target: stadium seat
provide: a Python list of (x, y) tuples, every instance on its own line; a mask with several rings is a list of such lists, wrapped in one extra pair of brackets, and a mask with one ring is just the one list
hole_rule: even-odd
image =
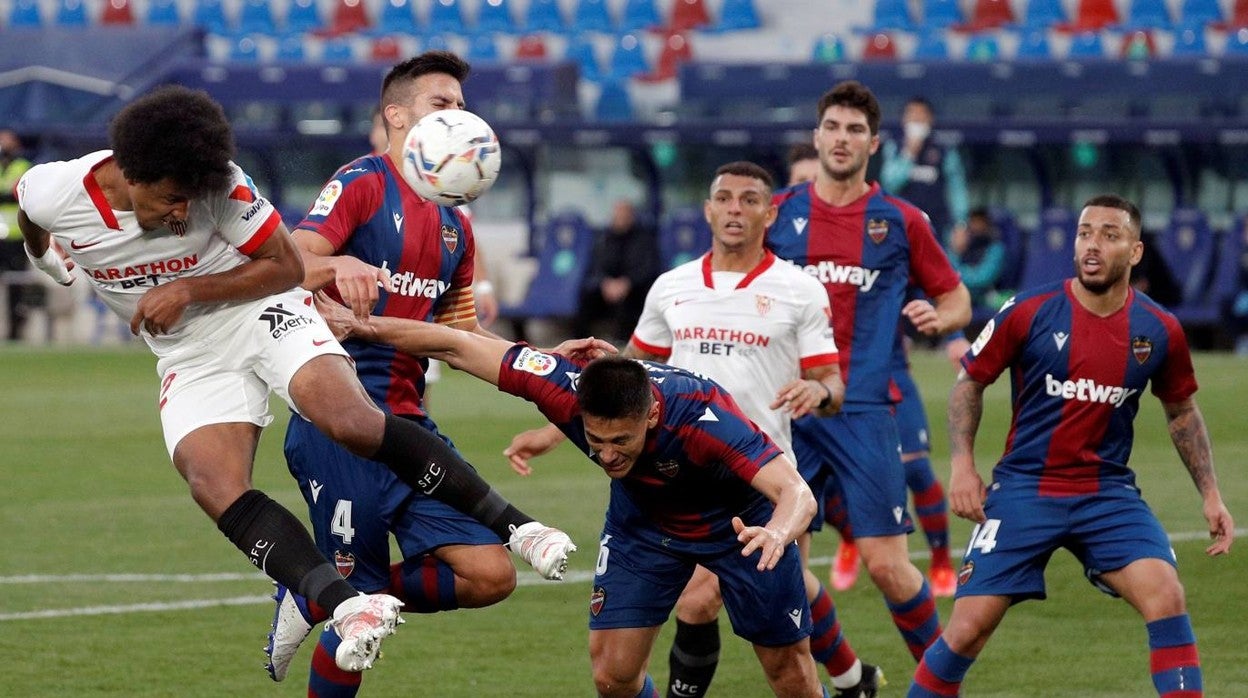
[(1074, 31), (1098, 30), (1121, 23), (1120, 18), (1113, 0), (1078, 0), (1075, 15), (1070, 29)]
[(546, 43), (543, 37), (539, 34), (528, 34), (523, 36), (518, 40), (515, 54), (515, 58), (522, 60), (544, 60), (548, 53)]
[(229, 52), (228, 57), (231, 62), (246, 63), (256, 63), (259, 59), (259, 43), (256, 36), (248, 35), (243, 35), (235, 38), (232, 42)]
[(402, 57), (403, 48), (397, 37), (389, 35), (375, 37), (369, 44), (369, 60), (373, 62), (391, 64), (397, 63)]
[(1222, 23), (1224, 16), (1218, 0), (1183, 0), (1180, 6), (1177, 20), (1179, 25), (1205, 25)]
[(229, 25), (225, 15), (222, 0), (197, 0), (192, 15), (193, 23), (207, 33), (224, 35), (230, 32)]
[(649, 72), (650, 66), (645, 54), (644, 44), (639, 34), (622, 34), (616, 43), (610, 60), (608, 77), (626, 79)]
[(1237, 28), (1248, 27), (1248, 0), (1235, 0), (1232, 9), (1231, 16), (1228, 23), (1230, 27)]
[(506, 0), (482, 0), (478, 5), (478, 11), (475, 22), (475, 31), (480, 32), (495, 32), (507, 34), (516, 34), (516, 23), (512, 15), (510, 3)]
[(974, 31), (981, 31), (987, 29), (994, 29), (1013, 24), (1016, 20), (1009, 0), (976, 0), (971, 12), (971, 16), (968, 22), (968, 28)]
[(269, 0), (243, 0), (240, 11), (237, 28), (238, 32), (244, 34), (255, 34), (272, 35), (276, 34), (276, 26), (270, 6)]
[(922, 22), (925, 28), (935, 28), (944, 29), (963, 24), (964, 18), (957, 0), (923, 0)]
[(663, 23), (653, 0), (625, 0), (619, 26), (621, 32), (633, 32), (650, 30), (660, 27)]
[(1101, 58), (1105, 56), (1104, 46), (1099, 31), (1088, 30), (1076, 33), (1072, 37), (1067, 57), (1073, 59)]
[(369, 18), (364, 2), (360, 0), (335, 0), (335, 5), (331, 17), (329, 32), (335, 35), (366, 31), (372, 24)]
[(1129, 7), (1126, 20), (1123, 25), (1125, 29), (1167, 29), (1173, 26), (1166, 0), (1132, 0)]
[(285, 32), (299, 34), (312, 32), (321, 27), (322, 23), (319, 13), (319, 8), (316, 0), (291, 0), (287, 7), (287, 11), (282, 25)]
[(382, 0), (375, 29), (378, 34), (412, 34), (419, 33), (411, 0)]
[(561, 32), (565, 30), (565, 23), (557, 0), (531, 0), (525, 15), (524, 27), (527, 32), (547, 31), (552, 32)]
[(496, 63), (502, 59), (496, 42), (492, 34), (486, 33), (474, 35), (470, 40), (466, 58), (471, 64), (482, 63)]
[(644, 75), (642, 79), (653, 82), (672, 79), (676, 77), (678, 66), (693, 59), (692, 43), (686, 34), (678, 32), (672, 32), (666, 36), (654, 70)]
[(824, 34), (815, 39), (812, 49), (812, 61), (816, 63), (827, 63), (840, 62), (846, 60), (846, 52), (844, 44), (840, 37), (834, 34)]
[(1123, 36), (1120, 49), (1120, 57), (1132, 60), (1145, 60), (1156, 56), (1156, 45), (1151, 31), (1144, 29), (1137, 29)]
[(711, 230), (705, 219), (702, 209), (697, 207), (675, 209), (660, 227), (658, 240), (660, 260), (664, 270), (673, 268), (700, 256), (710, 249), (712, 240)]
[(1048, 35), (1048, 30), (1039, 28), (1025, 31), (1020, 38), (1015, 56), (1016, 60), (1051, 60), (1053, 55)]
[(1000, 56), (1000, 47), (995, 37), (989, 34), (973, 34), (968, 39), (965, 51), (965, 59), (969, 61), (982, 62), (990, 62), (998, 60)]
[(533, 253), (537, 258), (537, 270), (521, 302), (515, 306), (503, 305), (499, 313), (505, 317), (517, 319), (538, 318), (569, 318), (575, 315), (578, 308), (581, 284), (587, 271), (595, 234), (580, 214), (571, 212), (551, 218), (541, 229), (540, 237), (535, 241)]
[(606, 33), (614, 31), (614, 26), (608, 8), (606, 0), (579, 0), (573, 14), (571, 30), (577, 32), (593, 31)]
[(175, 26), (181, 23), (181, 19), (177, 0), (152, 0), (148, 3), (144, 23), (150, 26)]
[(325, 41), (322, 48), (321, 61), (325, 62), (340, 63), (352, 62), (355, 61), (355, 55), (354, 48), (350, 40), (344, 37), (332, 37)]
[(873, 22), (868, 31), (878, 32), (898, 30), (903, 31), (915, 31), (915, 25), (910, 17), (907, 0), (876, 0), (874, 8)]
[(428, 32), (438, 34), (442, 33), (459, 34), (465, 34), (467, 30), (459, 0), (432, 0), (427, 25)]
[(594, 42), (584, 35), (576, 35), (569, 40), (565, 54), (565, 60), (572, 61), (580, 67), (580, 78), (596, 82), (602, 78), (602, 71), (596, 55)]
[(1240, 56), (1248, 55), (1248, 28), (1241, 27), (1228, 33), (1224, 51), (1225, 55)]
[(628, 83), (627, 79), (612, 78), (601, 81), (601, 92), (595, 105), (594, 116), (598, 121), (630, 121), (633, 117), (632, 101), (627, 89)]
[(303, 62), (306, 57), (306, 51), (303, 35), (294, 33), (287, 33), (278, 40), (275, 58), (278, 61), (289, 62)]
[(1174, 43), (1171, 54), (1174, 57), (1203, 57), (1209, 54), (1206, 46), (1204, 24), (1192, 24), (1176, 28), (1174, 35)]
[(865, 61), (891, 61), (896, 59), (897, 55), (896, 45), (889, 33), (885, 32), (878, 32), (868, 37), (864, 45), (861, 58)]
[(934, 28), (926, 28), (920, 31), (914, 50), (912, 58), (916, 60), (947, 60), (949, 56), (948, 45), (942, 30)]
[(55, 17), (55, 24), (62, 27), (86, 27), (89, 23), (85, 4), (83, 0), (59, 0)]
[(1026, 290), (1071, 276), (1073, 270), (1074, 240), (1077, 221), (1073, 212), (1064, 208), (1050, 208), (1042, 211), (1038, 230), (1028, 237), (1023, 270), (1019, 284), (1019, 290)]
[(1004, 290), (1010, 290), (1017, 289), (1022, 275), (1026, 250), (1026, 236), (1009, 209), (1002, 207), (994, 207), (989, 210), (989, 214), (998, 232), (999, 238), (1005, 247), (1005, 260), (1002, 273), (997, 282), (997, 288)]
[(1204, 213), (1196, 208), (1176, 208), (1172, 213), (1168, 226), (1157, 235), (1155, 240), (1162, 259), (1180, 291), (1181, 305), (1194, 306), (1203, 302), (1214, 272), (1216, 246), (1213, 232)]
[(452, 49), (447, 35), (438, 33), (430, 35), (426, 37), (421, 48), (424, 51), (431, 51), (435, 50), (448, 51)]
[(133, 25), (135, 21), (130, 0), (105, 0), (99, 21), (100, 25)]
[(38, 28), (43, 25), (38, 0), (14, 0), (8, 17), (7, 28), (11, 29), (30, 28)]
[(1248, 216), (1233, 223), (1231, 228), (1216, 237), (1220, 237), (1215, 270), (1207, 295), (1206, 303), (1220, 310), (1229, 304), (1242, 290), (1240, 278), (1242, 268), (1248, 268)]
[(1027, 0), (1022, 22), (1023, 27), (1027, 29), (1049, 29), (1066, 22), (1067, 17), (1060, 0)]
[(725, 0), (720, 8), (719, 18), (710, 26), (714, 31), (725, 32), (760, 28), (762, 24), (753, 0)]
[(670, 17), (667, 26), (669, 30), (678, 31), (685, 31), (700, 28), (710, 24), (710, 16), (706, 8), (705, 0), (673, 0)]

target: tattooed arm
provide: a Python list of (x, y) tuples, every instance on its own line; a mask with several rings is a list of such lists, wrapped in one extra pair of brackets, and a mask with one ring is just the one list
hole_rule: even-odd
[(1177, 451), (1203, 500), (1203, 514), (1208, 522), (1210, 535), (1214, 542), (1207, 549), (1208, 555), (1217, 555), (1229, 552), (1234, 536), (1234, 525), (1233, 520), (1221, 497), (1213, 464), (1211, 443), (1203, 415), (1193, 399), (1189, 398), (1180, 402), (1163, 402), (1169, 433)]
[(970, 378), (965, 371), (961, 371), (950, 394), (947, 409), (947, 424), (950, 445), (951, 471), (948, 494), (951, 508), (956, 515), (981, 524), (985, 519), (983, 506), (986, 495), (985, 485), (975, 466), (973, 449), (983, 410), (983, 393), (986, 386)]

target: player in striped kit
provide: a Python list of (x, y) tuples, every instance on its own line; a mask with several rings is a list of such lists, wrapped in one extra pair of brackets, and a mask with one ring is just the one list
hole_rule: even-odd
[[(904, 470), (898, 455), (899, 443), (890, 394), (890, 357), (903, 314), (922, 334), (941, 335), (963, 327), (970, 319), (969, 294), (941, 249), (922, 211), (866, 182), (867, 162), (878, 149), (880, 110), (874, 95), (858, 82), (848, 81), (833, 87), (818, 103), (814, 143), (821, 163), (814, 181), (788, 188), (775, 195), (780, 211), (768, 234), (768, 244), (777, 256), (792, 262), (822, 282), (832, 305), (832, 320), (846, 392), (842, 413), (831, 417), (807, 416), (793, 423), (794, 445), (803, 474), (814, 489), (832, 471), (842, 488), (850, 522), (869, 575), (883, 594), (896, 626), (916, 660), (940, 632), (934, 597), (923, 575), (909, 559), (905, 535), (914, 529), (908, 515)], [(904, 301), (911, 282), (933, 300)]]
[[(1140, 397), (1148, 387), (1161, 400), (1173, 444), (1200, 493), (1212, 541), (1206, 552), (1215, 556), (1230, 551), (1235, 524), (1219, 493), (1207, 428), (1193, 396), (1197, 387), (1185, 335), (1176, 318), (1129, 284), (1129, 271), (1141, 259), (1140, 213), (1132, 203), (1114, 194), (1091, 198), (1082, 209), (1075, 240), (1075, 278), (1033, 289), (1009, 299), (972, 345), (948, 403), (952, 473), (949, 492), (953, 512), (976, 523), (959, 576), (957, 596), (945, 633), (926, 651), (908, 695), (914, 698), (958, 696), (964, 676), (1013, 602), (1045, 598), (1044, 571), (1053, 552), (1064, 546), (1080, 560), (1090, 581), (1104, 592), (1126, 599), (1146, 621), (1153, 683), (1160, 697), (1191, 698), (1203, 695), (1202, 675), (1193, 632), (1168, 536), (1142, 498), (1129, 462)], [(983, 390), (1006, 370), (1010, 372), (1013, 416), (1004, 454), (993, 468), (991, 486), (987, 488), (976, 469), (973, 449), (983, 409)]]

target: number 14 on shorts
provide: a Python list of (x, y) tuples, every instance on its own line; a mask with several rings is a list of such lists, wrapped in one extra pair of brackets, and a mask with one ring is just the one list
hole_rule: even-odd
[(997, 536), (1001, 521), (997, 519), (987, 519), (982, 523), (976, 525), (972, 531), (967, 551), (967, 555), (974, 550), (978, 550), (985, 554), (991, 553), (997, 544)]

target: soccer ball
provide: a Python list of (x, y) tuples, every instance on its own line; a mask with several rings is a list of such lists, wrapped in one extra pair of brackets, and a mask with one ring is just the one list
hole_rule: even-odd
[(403, 142), (402, 170), (405, 181), (422, 198), (446, 206), (456, 206), (472, 202), (492, 186), (501, 167), (501, 152), (498, 140), (491, 127), (479, 116), (464, 110), (448, 109), (433, 112), (423, 117), (408, 133)]

